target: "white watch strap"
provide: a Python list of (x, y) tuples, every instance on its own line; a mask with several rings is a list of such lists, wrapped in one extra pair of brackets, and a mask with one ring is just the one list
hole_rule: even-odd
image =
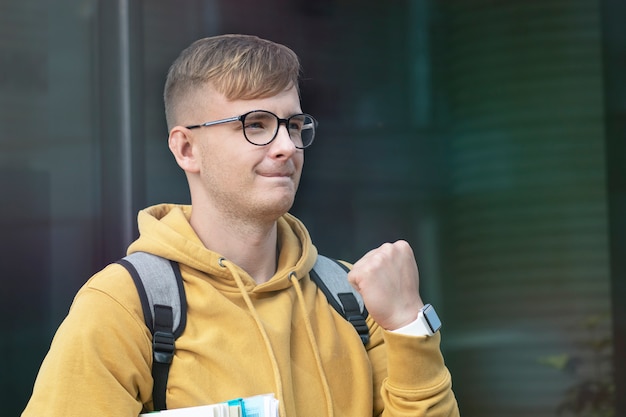
[(411, 336), (431, 336), (434, 334), (431, 330), (422, 311), (420, 311), (418, 315), (417, 319), (407, 325), (400, 328), (392, 331), (392, 332)]

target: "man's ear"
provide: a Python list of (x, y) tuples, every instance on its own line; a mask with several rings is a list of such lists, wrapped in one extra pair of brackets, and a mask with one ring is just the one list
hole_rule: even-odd
[(195, 173), (199, 172), (200, 168), (199, 151), (190, 130), (181, 126), (176, 126), (171, 131), (168, 140), (168, 145), (178, 164), (183, 170), (189, 173)]

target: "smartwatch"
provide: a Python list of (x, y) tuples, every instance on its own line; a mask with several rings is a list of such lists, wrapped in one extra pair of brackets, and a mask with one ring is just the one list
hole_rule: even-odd
[(441, 327), (441, 322), (433, 306), (429, 304), (425, 304), (423, 308), (419, 312), (416, 322), (416, 325), (420, 328), (420, 332), (428, 336), (433, 336)]

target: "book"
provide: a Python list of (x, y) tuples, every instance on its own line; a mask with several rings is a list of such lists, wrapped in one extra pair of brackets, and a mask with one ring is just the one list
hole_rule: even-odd
[(225, 402), (215, 404), (182, 408), (157, 411), (139, 414), (139, 417), (278, 417), (278, 401), (273, 394), (263, 394), (250, 397), (233, 399)]
[(242, 417), (278, 417), (278, 400), (276, 400), (273, 394), (264, 394), (243, 399)]

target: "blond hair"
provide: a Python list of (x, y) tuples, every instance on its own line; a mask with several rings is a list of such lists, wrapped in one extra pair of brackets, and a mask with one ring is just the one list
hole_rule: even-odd
[(297, 55), (286, 46), (251, 35), (222, 35), (197, 40), (184, 50), (170, 67), (164, 89), (164, 99), (166, 118), (169, 130), (176, 124), (181, 105), (188, 95), (210, 84), (210, 86), (230, 100), (264, 98), (277, 94), (292, 86), (298, 87), (298, 81), (300, 74), (300, 64)]

